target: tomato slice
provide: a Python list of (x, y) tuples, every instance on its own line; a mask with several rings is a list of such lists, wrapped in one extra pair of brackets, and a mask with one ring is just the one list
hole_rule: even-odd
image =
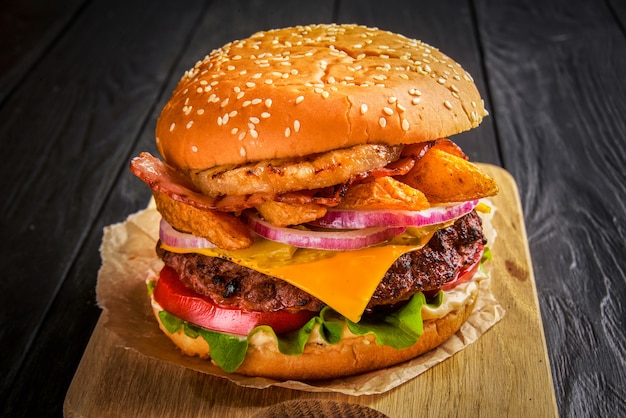
[(216, 304), (207, 296), (201, 295), (186, 287), (179, 279), (176, 271), (166, 265), (161, 271), (159, 279), (153, 291), (153, 296), (155, 300), (163, 309), (184, 320), (210, 330), (245, 336), (256, 326), (265, 325), (271, 326), (276, 334), (282, 334), (299, 329), (318, 313), (304, 310), (293, 312), (284, 310), (273, 312), (263, 312), (249, 311), (228, 307), (223, 307)]
[(477, 270), (483, 255), (483, 246), (481, 246), (480, 250), (476, 252), (472, 265), (467, 266), (460, 271), (454, 279), (442, 286), (441, 290), (447, 291), (465, 282), (470, 280), (474, 275)]

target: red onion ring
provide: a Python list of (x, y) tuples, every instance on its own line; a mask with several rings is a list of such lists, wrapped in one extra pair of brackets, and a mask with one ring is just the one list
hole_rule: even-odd
[(250, 228), (260, 236), (267, 239), (292, 245), (300, 248), (304, 248), (324, 250), (339, 250), (344, 251), (362, 249), (387, 240), (404, 232), (407, 227), (399, 226), (390, 228), (384, 227), (365, 228), (359, 230), (335, 232), (315, 231), (309, 231), (275, 226), (263, 220), (256, 213), (245, 213)]
[(315, 225), (326, 228), (341, 229), (355, 229), (384, 226), (387, 227), (409, 226), (420, 227), (432, 225), (450, 221), (458, 218), (470, 212), (477, 206), (478, 200), (459, 203), (452, 205), (433, 207), (419, 211), (391, 210), (350, 210), (328, 209), (327, 214), (314, 222)]
[(173, 228), (165, 219), (161, 218), (160, 224), (159, 235), (160, 240), (165, 244), (171, 247), (180, 248), (214, 248), (217, 246), (204, 238), (195, 236), (195, 235), (178, 231)]

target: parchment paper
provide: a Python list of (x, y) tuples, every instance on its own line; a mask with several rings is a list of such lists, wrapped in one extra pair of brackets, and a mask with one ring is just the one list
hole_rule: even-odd
[[(103, 240), (100, 250), (103, 263), (98, 275), (97, 298), (105, 319), (105, 327), (114, 332), (124, 341), (123, 349), (130, 349), (147, 356), (201, 372), (225, 378), (241, 386), (261, 389), (273, 386), (315, 392), (338, 392), (351, 395), (366, 395), (383, 393), (415, 377), (461, 350), (476, 340), (504, 316), (504, 310), (497, 302), (491, 292), (489, 275), (479, 282), (480, 291), (476, 306), (469, 319), (456, 334), (439, 347), (408, 362), (382, 370), (351, 377), (318, 382), (280, 381), (263, 378), (253, 378), (224, 372), (209, 361), (182, 355), (166, 336), (160, 331), (152, 312), (145, 281), (152, 276), (156, 277), (163, 264), (155, 255), (155, 248), (158, 236), (159, 215), (152, 200), (147, 208), (131, 216), (124, 222), (105, 227)], [(491, 202), (492, 214), (483, 217), (483, 229), (491, 246), (497, 236), (489, 221), (496, 209)]]

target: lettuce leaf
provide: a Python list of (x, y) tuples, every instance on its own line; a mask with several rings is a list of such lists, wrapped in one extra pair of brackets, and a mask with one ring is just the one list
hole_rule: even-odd
[[(258, 332), (266, 332), (272, 335), (276, 339), (279, 351), (286, 355), (299, 355), (303, 353), (305, 345), (316, 326), (319, 326), (319, 333), (328, 344), (336, 344), (342, 339), (344, 323), (353, 334), (361, 336), (368, 334), (374, 334), (378, 345), (387, 345), (397, 349), (409, 347), (417, 342), (423, 331), (423, 323), (421, 315), (422, 306), (427, 303), (425, 296), (420, 292), (411, 298), (409, 302), (395, 312), (382, 318), (364, 319), (357, 323), (348, 320), (328, 307), (323, 308), (319, 315), (313, 318), (298, 330), (278, 337), (270, 326), (259, 326), (252, 330), (247, 337), (242, 337), (208, 330), (189, 323), (165, 311), (159, 312), (159, 317), (167, 330), (172, 334), (182, 329), (191, 339), (200, 336), (209, 344), (211, 358), (220, 368), (229, 373), (234, 372), (244, 360), (250, 339)], [(443, 292), (439, 292), (433, 300), (427, 304), (437, 308), (443, 301)]]

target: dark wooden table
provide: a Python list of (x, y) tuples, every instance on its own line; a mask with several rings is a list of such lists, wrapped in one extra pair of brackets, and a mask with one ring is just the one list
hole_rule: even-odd
[(519, 187), (559, 411), (561, 416), (626, 416), (626, 81), (626, 1), (531, 0), (350, 1), (346, 0), (297, 2), (258, 0), (159, 2), (136, 0), (7, 0), (0, 2), (0, 159), (1, 210), (0, 307), (0, 414), (7, 416), (61, 416), (63, 399), (101, 311), (94, 301), (102, 228), (146, 206), (151, 192), (127, 171), (130, 158), (144, 149), (156, 153), (153, 135), (156, 117), (182, 73), (212, 49), (261, 29), (319, 22), (354, 22), (387, 29), (430, 43), (456, 59), (473, 75), (492, 115), (477, 129), (454, 138), (474, 160), (502, 166), (514, 176)]

